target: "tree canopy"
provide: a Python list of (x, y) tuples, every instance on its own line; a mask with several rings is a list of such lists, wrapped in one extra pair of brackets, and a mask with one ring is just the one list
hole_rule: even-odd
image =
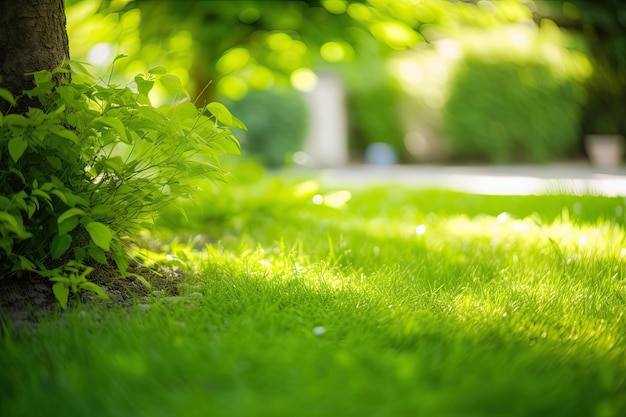
[(310, 71), (332, 67), (348, 67), (386, 58), (395, 52), (431, 42), (467, 27), (488, 28), (512, 22), (520, 23), (533, 21), (532, 11), (522, 3), (515, 1), (495, 2), (488, 8), (469, 3), (458, 3), (441, 0), (403, 1), (376, 0), (362, 1), (320, 0), (298, 1), (221, 1), (199, 2), (149, 1), (69, 1), (70, 36), (75, 54), (107, 65), (116, 54), (127, 54), (130, 60), (116, 64), (118, 70), (136, 72), (156, 64), (165, 65), (180, 77), (196, 95), (211, 81), (210, 91), (233, 98), (241, 98), (249, 88), (262, 88), (275, 83), (289, 82), (305, 90), (312, 75)]

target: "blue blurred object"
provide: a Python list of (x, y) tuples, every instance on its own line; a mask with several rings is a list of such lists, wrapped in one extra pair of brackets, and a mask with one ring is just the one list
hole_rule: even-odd
[(365, 150), (365, 161), (367, 164), (380, 165), (392, 165), (397, 163), (397, 155), (395, 149), (390, 145), (386, 143), (380, 142), (375, 142), (368, 145)]

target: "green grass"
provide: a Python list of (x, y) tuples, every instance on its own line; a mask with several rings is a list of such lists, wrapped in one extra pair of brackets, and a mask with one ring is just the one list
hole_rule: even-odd
[[(317, 189), (314, 183), (287, 185), (278, 180), (247, 187), (231, 187), (208, 197), (189, 211), (190, 230), (210, 243), (191, 252), (183, 245), (169, 244), (170, 257), (182, 259), (195, 273), (185, 284), (186, 297), (156, 301), (149, 309), (80, 308), (43, 321), (37, 331), (16, 333), (8, 329), (0, 344), (0, 415), (13, 416), (458, 416), (621, 416), (626, 414), (626, 240), (623, 199), (584, 196), (492, 197), (391, 187), (353, 191), (349, 202), (342, 204), (349, 194)], [(169, 217), (170, 228), (181, 227)]]

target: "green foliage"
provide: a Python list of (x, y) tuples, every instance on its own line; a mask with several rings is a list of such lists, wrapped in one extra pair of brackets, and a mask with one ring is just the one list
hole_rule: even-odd
[[(69, 293), (84, 289), (102, 293), (85, 279), (91, 269), (83, 265), (114, 263), (123, 276), (130, 262), (126, 250), (138, 230), (151, 226), (156, 211), (180, 198), (188, 197), (194, 189), (193, 178), (223, 180), (226, 174), (219, 166), (218, 155), (239, 152), (239, 145), (226, 125), (244, 126), (223, 105), (212, 103), (200, 110), (188, 101), (163, 109), (151, 107), (148, 94), (156, 81), (183, 100), (184, 94), (179, 79), (158, 69), (134, 78), (138, 91), (115, 85), (102, 85), (96, 81), (54, 84), (52, 74), (67, 70), (43, 71), (34, 74), (36, 88), (24, 93), (39, 100), (41, 108), (31, 108), (24, 114), (0, 114), (0, 253), (2, 257), (1, 276), (7, 276), (19, 271), (28, 271), (48, 277), (55, 282), (54, 293), (64, 307)], [(0, 96), (13, 104), (14, 100), (6, 90), (1, 90)], [(88, 77), (80, 63), (73, 61), (72, 66)]]
[(626, 132), (626, 109), (624, 105), (626, 97), (626, 80), (622, 74), (626, 74), (626, 67), (620, 71), (605, 62), (595, 61), (593, 74), (586, 84), (587, 98), (584, 115), (584, 122), (583, 126), (586, 133), (605, 134), (617, 134)]
[(512, 23), (516, 25), (534, 25), (530, 3), (510, 1), (491, 2), (487, 8), (483, 3), (433, 0), (322, 1), (316, 0), (278, 2), (251, 0), (225, 2), (209, 1), (159, 1), (67, 0), (68, 30), (74, 58), (91, 59), (95, 65), (108, 65), (108, 54), (118, 50), (134, 58), (118, 64), (118, 76), (126, 77), (156, 65), (165, 65), (179, 75), (185, 86), (199, 102), (210, 101), (217, 96), (239, 101), (250, 91), (288, 85), (306, 92), (308, 80), (315, 77), (313, 71), (341, 71), (347, 67), (352, 69), (345, 74), (352, 126), (351, 145), (355, 154), (361, 154), (369, 143), (383, 141), (393, 146), (401, 156), (404, 152), (401, 132), (396, 119), (395, 94), (381, 70), (387, 67), (387, 60), (399, 51), (418, 49), (461, 28), (491, 28)]
[(398, 91), (391, 84), (390, 78), (383, 67), (383, 61), (374, 63), (363, 63), (351, 67), (351, 71), (346, 75), (347, 87), (347, 94), (351, 131), (351, 146), (362, 151), (369, 144), (375, 142), (385, 142), (393, 146), (399, 156), (405, 152), (403, 141), (403, 134), (399, 123), (398, 110)]
[(252, 90), (241, 100), (234, 102), (229, 106), (233, 113), (245, 121), (248, 128), (248, 132), (238, 131), (242, 145), (242, 149), (246, 152), (260, 157), (262, 162), (271, 167), (284, 165), (288, 155), (301, 149), (308, 127), (309, 116), (307, 106), (301, 94), (295, 90), (289, 89), (279, 90)]
[(585, 85), (587, 97), (586, 105), (584, 109), (583, 126), (585, 133), (608, 134), (626, 133), (626, 109), (624, 105), (626, 97), (626, 13), (621, 0), (569, 0), (567, 1), (543, 2), (544, 13), (552, 18), (571, 33), (577, 35), (586, 44), (587, 54), (593, 66), (593, 73)]
[(51, 281), (55, 282), (52, 289), (55, 296), (63, 308), (66, 308), (70, 292), (77, 293), (81, 290), (88, 290), (95, 293), (105, 300), (109, 298), (102, 288), (86, 279), (87, 275), (91, 273), (94, 268), (85, 266), (75, 261), (70, 261), (62, 268), (58, 268), (54, 270), (45, 271), (44, 275), (48, 276)]
[(492, 162), (526, 161), (541, 162), (562, 158), (573, 151), (577, 143), (582, 99), (577, 81), (556, 76), (549, 65), (539, 62), (521, 63), (506, 59), (494, 60), (477, 56), (468, 56), (460, 65), (450, 87), (448, 102), (444, 109), (443, 131), (448, 135), (456, 156), (488, 160)]
[[(407, 15), (406, 10), (400, 13), (393, 7), (388, 8), (364, 3), (355, 5), (339, 2), (299, 1), (283, 1), (278, 8), (275, 3), (252, 0), (225, 3), (215, 2), (123, 2), (93, 0), (91, 10), (85, 1), (68, 0), (68, 26), (76, 56), (86, 57), (95, 43), (121, 44), (121, 50), (136, 59), (127, 63), (134, 69), (140, 63), (147, 67), (165, 62), (169, 68), (188, 73), (189, 87), (195, 97), (211, 81), (205, 93), (210, 97), (218, 95), (236, 99), (241, 99), (247, 90), (266, 88), (271, 85), (287, 84), (293, 72), (305, 68), (348, 62), (356, 56), (382, 56), (399, 46), (406, 48), (421, 38), (409, 24), (392, 24), (397, 14)], [(85, 27), (93, 28), (97, 38), (81, 36)], [(444, 12), (433, 9), (433, 18), (442, 16)], [(336, 54), (326, 52), (330, 47)], [(92, 9), (96, 16), (88, 16)]]

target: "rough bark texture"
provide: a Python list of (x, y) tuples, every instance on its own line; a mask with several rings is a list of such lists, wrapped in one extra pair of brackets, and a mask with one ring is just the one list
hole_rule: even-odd
[[(0, 86), (9, 90), (16, 96), (20, 95), (23, 91), (33, 87), (33, 77), (25, 74), (43, 70), (49, 70), (59, 67), (65, 59), (69, 58), (69, 51), (64, 4), (64, 0), (0, 0), (0, 75), (1, 79)], [(0, 111), (5, 111), (4, 102), (0, 102)]]

